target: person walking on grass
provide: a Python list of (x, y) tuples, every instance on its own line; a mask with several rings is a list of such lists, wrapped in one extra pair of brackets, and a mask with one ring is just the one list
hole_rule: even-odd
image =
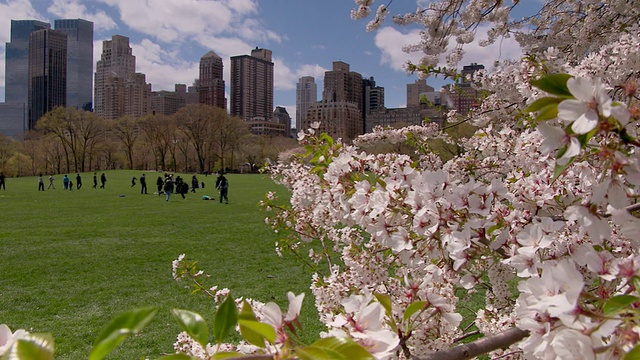
[(162, 194), (163, 184), (164, 186), (164, 181), (162, 177), (163, 176), (158, 176), (156, 183), (157, 189), (157, 193), (159, 196)]
[(5, 184), (5, 176), (3, 172), (0, 172), (0, 188), (1, 188), (6, 191)]
[(145, 174), (143, 173), (140, 178), (139, 180), (141, 187), (141, 194), (147, 194), (147, 187)]
[(169, 175), (166, 179), (164, 183), (165, 201), (168, 202), (172, 193), (174, 189), (174, 181), (171, 175)]
[(106, 185), (107, 179), (105, 173), (102, 173), (100, 178), (101, 184), (100, 188), (105, 188), (105, 183)]
[(137, 178), (134, 176), (133, 178), (132, 176), (131, 183), (131, 187), (135, 187)]
[(63, 178), (63, 190), (67, 190), (69, 186), (69, 181), (70, 181), (68, 176), (65, 174)]
[(194, 174), (192, 178), (191, 184), (192, 184), (191, 192), (195, 193), (197, 188), (199, 187), (199, 182), (195, 174)]
[(54, 182), (54, 178), (52, 174), (48, 177), (49, 185), (47, 189), (51, 189), (51, 187), (54, 191), (55, 189)]
[(93, 178), (93, 188), (96, 189), (97, 187), (97, 175), (94, 171)]
[(76, 189), (79, 190), (82, 186), (82, 179), (80, 174), (78, 173), (76, 177)]
[(228, 190), (229, 184), (227, 178), (223, 175), (225, 174), (221, 172), (216, 181), (216, 188), (219, 190), (220, 194), (220, 203), (222, 203), (224, 199), (225, 204), (228, 204)]
[(68, 185), (69, 191), (72, 191), (73, 189), (73, 183), (70, 179)]
[(38, 179), (38, 191), (43, 191), (45, 190), (44, 185), (42, 174), (39, 174)]

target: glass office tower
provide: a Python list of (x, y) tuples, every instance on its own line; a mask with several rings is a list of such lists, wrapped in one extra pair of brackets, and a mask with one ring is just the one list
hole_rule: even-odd
[(77, 109), (91, 111), (93, 107), (92, 99), (93, 83), (93, 22), (81, 19), (60, 19), (54, 21), (54, 28), (67, 34), (67, 84), (66, 89), (67, 93), (66, 102), (66, 107), (72, 107)]

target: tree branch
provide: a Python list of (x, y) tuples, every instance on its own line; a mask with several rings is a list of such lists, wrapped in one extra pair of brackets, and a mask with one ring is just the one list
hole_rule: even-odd
[(427, 356), (418, 358), (416, 357), (412, 360), (452, 360), (471, 359), (480, 355), (488, 353), (495, 350), (508, 347), (513, 344), (514, 344), (528, 336), (529, 332), (518, 329), (514, 327), (498, 334), (485, 337), (470, 343), (457, 346), (447, 350), (436, 352)]

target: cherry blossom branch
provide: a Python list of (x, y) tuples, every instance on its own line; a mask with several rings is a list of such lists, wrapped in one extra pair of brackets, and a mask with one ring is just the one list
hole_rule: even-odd
[(508, 347), (527, 337), (529, 332), (514, 327), (496, 335), (487, 336), (470, 343), (457, 346), (447, 350), (439, 351), (424, 357), (413, 359), (416, 360), (450, 360), (471, 359), (482, 354), (485, 354), (495, 350)]

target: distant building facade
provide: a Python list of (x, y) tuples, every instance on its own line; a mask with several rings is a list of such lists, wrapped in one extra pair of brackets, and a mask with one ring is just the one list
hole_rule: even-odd
[(93, 107), (92, 95), (93, 91), (93, 22), (81, 19), (62, 19), (54, 21), (54, 28), (67, 34), (67, 87), (66, 106), (81, 110), (92, 111)]
[(171, 115), (177, 112), (181, 108), (187, 105), (199, 103), (198, 93), (193, 86), (188, 88), (185, 84), (175, 84), (175, 91), (153, 91), (151, 95), (151, 110), (153, 114)]
[(23, 133), (27, 130), (27, 121), (26, 116), (27, 112), (26, 103), (0, 103), (0, 134), (14, 138), (18, 138)]
[(422, 102), (421, 99), (422, 94), (432, 92), (434, 91), (434, 88), (428, 85), (427, 84), (425, 79), (420, 79), (411, 84), (406, 84), (406, 106), (409, 108), (419, 108)]
[(464, 66), (462, 72), (462, 80), (457, 84), (452, 84), (444, 86), (445, 94), (445, 101), (448, 107), (455, 110), (462, 115), (466, 115), (474, 108), (478, 106), (480, 102), (478, 90), (472, 86), (473, 77), (475, 72), (484, 69), (484, 65), (473, 63), (472, 64)]
[[(50, 24), (45, 22), (34, 20), (11, 20), (11, 27), (10, 42), (6, 42), (5, 61), (5, 103), (0, 103), (0, 132), (5, 135), (13, 137), (17, 136), (28, 129), (29, 59), (29, 37), (32, 32), (45, 29), (50, 29)], [(21, 115), (18, 113), (22, 111)]]
[(307, 117), (303, 125), (303, 129), (308, 129), (314, 121), (321, 123), (318, 131), (326, 133), (335, 139), (340, 138), (347, 142), (362, 134), (362, 117), (361, 112), (356, 103), (343, 101), (329, 101), (323, 100), (311, 106), (307, 113)]
[(302, 130), (302, 124), (306, 117), (307, 112), (310, 106), (314, 104), (318, 101), (317, 96), (317, 85), (315, 82), (315, 78), (311, 76), (305, 76), (300, 78), (299, 79), (296, 88), (296, 130), (298, 131)]
[(243, 55), (231, 57), (230, 101), (229, 108), (231, 116), (237, 116), (246, 121), (272, 121), (273, 111), (273, 103), (274, 65), (272, 61), (272, 51), (267, 49), (256, 48), (251, 51), (251, 55)]
[(67, 34), (61, 31), (49, 29), (33, 31), (29, 37), (28, 105), (28, 129), (34, 129), (38, 120), (46, 113), (59, 106), (66, 107), (67, 39)]
[(95, 84), (95, 110), (96, 114), (107, 120), (114, 120), (125, 115), (137, 117), (146, 115), (151, 113), (151, 84), (146, 83), (146, 75), (135, 72), (135, 57), (129, 44), (129, 38), (121, 35), (114, 35), (111, 40), (103, 40), (103, 49), (100, 60), (96, 63)]
[(334, 138), (341, 138), (347, 142), (364, 133), (363, 105), (364, 101), (362, 76), (358, 73), (350, 71), (350, 65), (341, 61), (335, 61), (331, 71), (325, 71), (322, 101), (316, 103), (310, 106), (306, 114), (306, 118), (302, 122), (301, 129), (307, 129), (315, 122), (320, 122), (319, 131), (327, 133)]
[(50, 29), (50, 24), (45, 22), (34, 20), (11, 20), (11, 33), (10, 42), (6, 43), (5, 82), (5, 102), (10, 103), (22, 103), (27, 104), (28, 100), (29, 78), (29, 48), (30, 34), (36, 30)]
[(199, 102), (208, 105), (224, 109), (226, 109), (225, 87), (225, 83), (223, 79), (223, 63), (222, 58), (218, 56), (215, 52), (209, 51), (200, 59), (199, 70)]

